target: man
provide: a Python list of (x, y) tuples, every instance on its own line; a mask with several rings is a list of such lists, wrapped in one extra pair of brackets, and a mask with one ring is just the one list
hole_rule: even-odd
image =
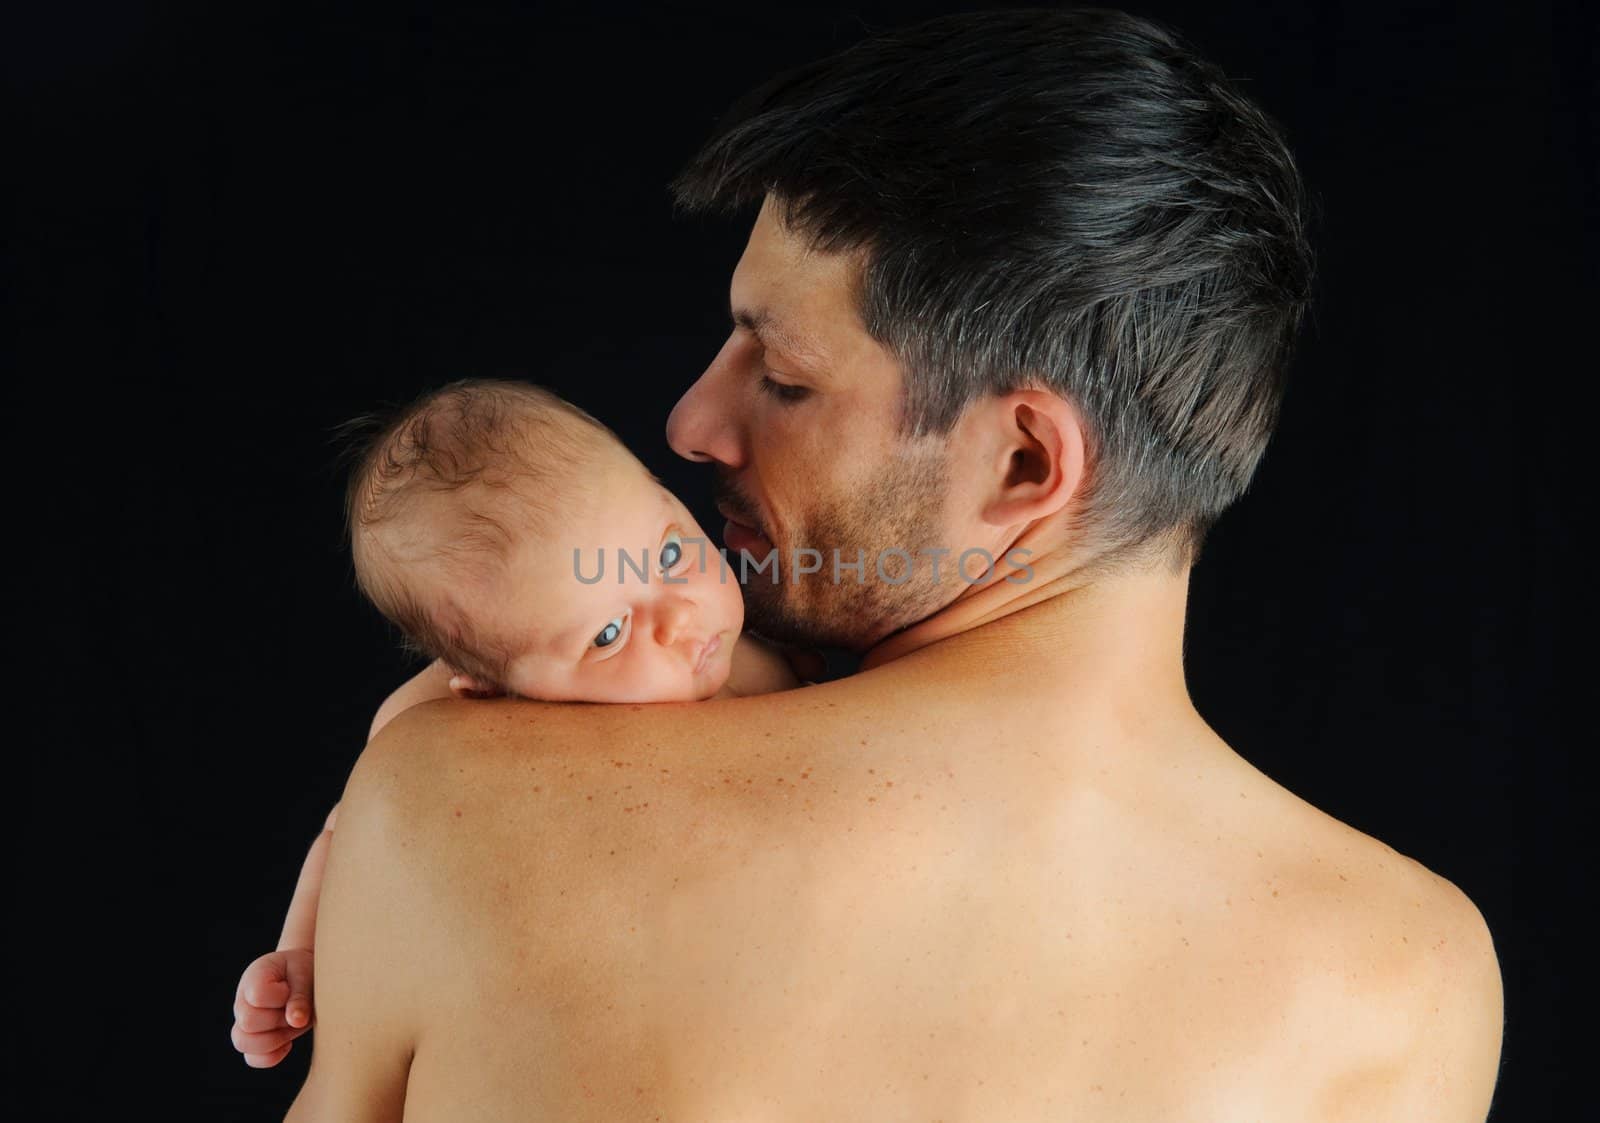
[(734, 330), (668, 421), (673, 448), (714, 468), (728, 545), (781, 567), (748, 575), (749, 624), (776, 639), (863, 651), (860, 673), (796, 691), (688, 705), (594, 706), (509, 701), (424, 703), (397, 717), (363, 754), (345, 792), (319, 916), (316, 1052), (290, 1119), (896, 1120), (1483, 1121), (1501, 1046), (1501, 977), (1484, 919), (1455, 885), (1284, 791), (1219, 740), (1189, 702), (1181, 657), (1188, 573), (1207, 527), (1246, 486), (1270, 433), (1312, 277), (1303, 187), (1276, 127), (1170, 31), (1118, 12), (1092, 9), (951, 17), (886, 35), (772, 82), (740, 104), (674, 185), (688, 207), (760, 205), (729, 291)]

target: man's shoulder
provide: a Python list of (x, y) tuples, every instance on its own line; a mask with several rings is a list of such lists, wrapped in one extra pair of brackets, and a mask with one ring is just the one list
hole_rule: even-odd
[(443, 760), (457, 716), (456, 709), (466, 704), (454, 699), (439, 699), (410, 706), (388, 720), (368, 742), (358, 757), (347, 780), (340, 806), (347, 816), (350, 804), (364, 802), (389, 804), (406, 796), (425, 792)]
[(1396, 1103), (1405, 1104), (1405, 1118), (1444, 1123), (1481, 1120), (1487, 1115), (1498, 1072), (1503, 1026), (1502, 976), (1492, 933), (1482, 911), (1458, 885), (1414, 860), (1406, 858), (1403, 890), (1389, 903), (1389, 932), (1401, 938), (1396, 973), (1401, 982), (1398, 1016), (1407, 1032), (1407, 1067), (1391, 1088)]
[(367, 746), (353, 771), (349, 784), (384, 792), (391, 797), (437, 801), (442, 791), (479, 781), (499, 786), (507, 773), (534, 767), (550, 770), (563, 765), (581, 775), (592, 768), (665, 766), (675, 772), (690, 769), (715, 771), (720, 765), (803, 743), (854, 744), (855, 718), (861, 708), (832, 697), (818, 703), (812, 696), (827, 686), (695, 702), (597, 704), (502, 698), (482, 700), (438, 699), (411, 706), (392, 720)]
[(391, 835), (400, 835), (437, 858), (437, 845), (460, 833), (440, 831), (475, 793), (497, 786), (505, 771), (492, 763), (538, 753), (540, 745), (571, 742), (551, 730), (563, 723), (547, 713), (532, 721), (525, 708), (561, 709), (554, 703), (448, 699), (431, 700), (409, 707), (390, 721), (364, 748), (347, 780), (340, 805), (341, 827), (358, 811), (378, 823)]
[[(763, 728), (793, 733), (794, 721), (767, 713), (769, 696), (713, 702), (646, 704), (555, 703), (524, 699), (438, 700), (413, 706), (394, 719), (365, 749), (346, 786), (344, 806), (365, 802), (381, 809), (381, 817), (424, 848), (430, 862), (460, 860), (463, 877), (487, 876), (472, 854), (504, 844), (524, 852), (572, 845), (572, 853), (603, 864), (614, 855), (648, 851), (662, 837), (715, 835), (729, 840), (736, 825), (771, 821), (775, 795), (764, 785), (728, 783), (730, 771), (749, 772), (748, 762), (774, 758), (784, 751), (760, 735)], [(598, 853), (576, 842), (604, 830), (612, 842)], [(583, 877), (576, 857), (560, 869), (540, 875)]]
[(515, 699), (462, 700), (448, 697), (412, 705), (391, 720), (365, 747), (351, 774), (350, 783), (394, 798), (435, 796), (446, 777), (467, 775), (474, 764), (488, 763), (510, 751), (531, 752), (572, 744), (572, 732), (599, 718), (614, 707)]
[(1341, 821), (1276, 784), (1262, 780), (1254, 788), (1241, 784), (1235, 798), (1248, 794), (1250, 813), (1234, 813), (1235, 833), (1217, 839), (1218, 887), (1228, 896), (1220, 939), (1253, 984), (1239, 1015), (1253, 1026), (1272, 1026), (1251, 1061), (1255, 1070), (1279, 1073), (1274, 1114), (1319, 1123), (1401, 1118), (1435, 1123), (1483, 1123), (1500, 1045), (1500, 975), (1489, 928), (1475, 902), (1453, 882), (1379, 839)]
[[(1460, 887), (1415, 858), (1329, 814), (1273, 783), (1274, 799), (1263, 801), (1263, 814), (1244, 835), (1251, 843), (1235, 872), (1243, 878), (1259, 880), (1264, 859), (1270, 899), (1261, 915), (1282, 918), (1282, 938), (1326, 953), (1307, 962), (1351, 966), (1378, 991), (1408, 990), (1395, 984), (1412, 981), (1439, 967), (1469, 968), (1493, 961), (1493, 944), (1487, 924), (1478, 907)], [(1257, 856), (1254, 863), (1247, 860), (1250, 849)]]
[(1311, 1098), (1306, 1117), (1319, 1123), (1335, 1123), (1376, 1118), (1404, 1118), (1422, 1123), (1480, 1123), (1487, 1113), (1499, 1060), (1503, 1012), (1500, 970), (1490, 929), (1480, 910), (1461, 888), (1416, 860), (1354, 830), (1349, 838), (1313, 857), (1301, 885), (1301, 903), (1280, 937), (1295, 945), (1296, 1028), (1285, 1041), (1330, 1047), (1335, 1063)]
[(1482, 913), (1462, 888), (1416, 859), (1338, 820), (1324, 819), (1332, 827), (1298, 855), (1295, 885), (1303, 901), (1293, 923), (1295, 937), (1324, 952), (1315, 962), (1324, 969), (1341, 969), (1341, 990), (1364, 999), (1389, 994), (1402, 1000), (1437, 988), (1444, 979), (1462, 983), (1468, 974), (1496, 965), (1492, 937)]

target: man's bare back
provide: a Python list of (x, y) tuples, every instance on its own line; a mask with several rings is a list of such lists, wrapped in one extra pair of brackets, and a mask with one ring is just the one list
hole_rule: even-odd
[[(1423, 1051), (1443, 1048), (1488, 944), (1476, 911), (1450, 883), (1291, 795), (1233, 753), (1200, 722), (1100, 704), (1092, 678), (1019, 673), (998, 653), (1029, 645), (1027, 613), (850, 678), (783, 694), (686, 706), (570, 708), (499, 702), (427, 704), (402, 716), (353, 777), (340, 830), (364, 813), (369, 843), (402, 871), (370, 889), (407, 917), (390, 949), (319, 947), (322, 1009), (340, 1002), (335, 987), (368, 985), (345, 966), (375, 956), (403, 973), (413, 1050), (402, 1089), (407, 1121), (475, 1119), (650, 1120), (1323, 1120), (1452, 1118), (1418, 1070)], [(1488, 1088), (1457, 1088), (1462, 1104)]]

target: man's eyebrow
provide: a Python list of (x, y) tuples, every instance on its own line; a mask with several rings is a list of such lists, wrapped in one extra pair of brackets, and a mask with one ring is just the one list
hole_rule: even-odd
[(806, 336), (788, 329), (769, 309), (762, 308), (753, 310), (734, 307), (730, 296), (728, 310), (730, 321), (756, 335), (765, 343), (770, 342), (775, 343), (785, 352), (802, 361), (817, 362), (821, 357), (821, 350)]

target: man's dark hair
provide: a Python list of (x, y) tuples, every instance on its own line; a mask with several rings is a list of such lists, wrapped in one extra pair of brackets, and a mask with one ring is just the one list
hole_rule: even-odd
[(739, 100), (670, 187), (681, 210), (741, 212), (771, 195), (779, 221), (819, 251), (861, 255), (856, 301), (866, 331), (897, 358), (906, 374), (900, 425), (903, 435), (947, 434), (970, 402), (1025, 386), (1047, 386), (1079, 406), (1090, 430), (1090, 490), (1082, 527), (1105, 550), (1166, 538), (1189, 561), (1217, 516), (1246, 489), (1274, 427), (1299, 326), (1310, 303), (1316, 264), (1308, 235), (1310, 201), (1279, 127), (1175, 30), (1120, 10), (1082, 7), (955, 14), (882, 34), (774, 78)]

